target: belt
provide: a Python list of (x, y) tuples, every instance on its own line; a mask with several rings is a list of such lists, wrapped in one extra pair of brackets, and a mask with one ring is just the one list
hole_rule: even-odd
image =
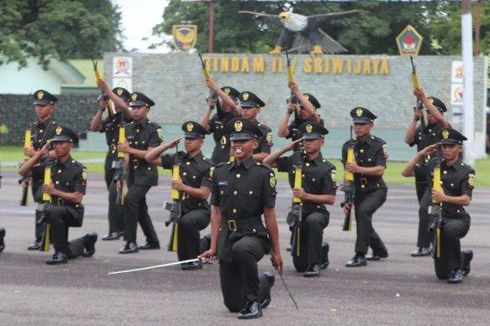
[(80, 204), (76, 204), (72, 202), (65, 201), (64, 199), (60, 198), (55, 198), (57, 199), (52, 199), (50, 203), (54, 206), (66, 206), (73, 207), (77, 208), (80, 207)]
[(261, 220), (251, 219), (238, 220), (234, 219), (229, 219), (227, 220), (226, 221), (226, 227), (227, 227), (229, 231), (234, 232), (247, 228), (253, 228), (252, 232), (256, 232), (258, 227), (259, 229), (262, 225)]

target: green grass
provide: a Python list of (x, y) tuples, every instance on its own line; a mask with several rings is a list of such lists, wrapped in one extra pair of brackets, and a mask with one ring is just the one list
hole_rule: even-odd
[[(406, 162), (395, 162), (389, 161), (384, 178), (386, 182), (393, 184), (413, 185), (414, 182), (413, 178), (406, 178), (401, 175), (401, 172)], [(478, 160), (476, 162), (476, 170), (475, 187), (490, 187), (490, 156), (487, 156), (487, 158)], [(0, 146), (0, 162), (21, 162), (23, 159), (23, 155), (22, 148), (13, 146)], [(74, 150), (71, 155), (77, 160), (98, 159), (104, 160), (105, 152), (80, 151)], [(104, 168), (102, 163), (86, 163), (89, 173), (103, 173)], [(343, 178), (343, 170), (341, 162), (337, 160), (330, 161), (337, 167), (337, 179), (339, 183)], [(287, 179), (286, 173), (277, 173), (278, 179), (283, 180)], [(16, 167), (4, 167), (5, 170), (16, 170)], [(165, 174), (169, 174), (169, 171), (160, 169), (160, 173)]]

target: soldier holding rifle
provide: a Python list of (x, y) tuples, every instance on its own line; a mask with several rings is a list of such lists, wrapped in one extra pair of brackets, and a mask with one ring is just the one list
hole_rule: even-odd
[[(298, 272), (303, 272), (305, 277), (319, 276), (321, 269), (325, 269), (328, 265), (328, 244), (322, 242), (323, 230), (328, 226), (330, 214), (324, 205), (334, 205), (336, 192), (336, 169), (334, 165), (322, 157), (320, 149), (324, 143), (324, 135), (329, 133), (322, 125), (306, 122), (299, 127), (302, 138), (292, 142), (283, 148), (273, 153), (264, 159), (265, 164), (275, 164), (280, 172), (288, 172), (290, 185), (293, 190), (293, 206), (297, 203), (300, 205), (298, 216), (291, 216), (294, 227), (292, 227), (293, 239), (292, 253), (294, 266)], [(299, 150), (286, 158), (280, 156), (293, 149), (298, 142), (303, 142), (304, 154)]]
[[(60, 126), (53, 118), (53, 114), (57, 101), (57, 97), (45, 90), (36, 90), (33, 95), (33, 102), (37, 119), (33, 124), (30, 130), (31, 140), (28, 144), (32, 145), (23, 149), (27, 159), (36, 155), (44, 146), (49, 141), (55, 136), (55, 130)], [(43, 170), (40, 164), (46, 159), (55, 157), (54, 151), (44, 152), (37, 165), (32, 168), (32, 192), (35, 203), (36, 201), (35, 222), (35, 241), (26, 249), (31, 250), (40, 250), (43, 230), (42, 223), (39, 223), (42, 215), (42, 198)]]
[[(90, 130), (105, 133), (106, 141), (108, 148), (105, 160), (104, 169), (104, 173), (106, 185), (109, 192), (108, 200), (109, 204), (108, 212), (109, 228), (108, 234), (101, 238), (104, 240), (115, 240), (119, 239), (124, 229), (122, 208), (117, 202), (116, 176), (122, 175), (117, 171), (122, 169), (124, 162), (118, 159), (117, 146), (119, 139), (119, 128), (123, 127), (125, 123), (131, 120), (131, 114), (127, 106), (116, 106), (112, 100), (110, 100), (108, 96), (104, 94), (99, 100), (99, 108), (91, 121)], [(120, 87), (116, 87), (111, 91), (127, 104), (129, 100), (130, 93), (124, 88)], [(107, 112), (107, 117), (103, 119), (104, 112)]]
[[(439, 143), (430, 145), (418, 152), (407, 164), (402, 174), (407, 177), (416, 175), (416, 165), (422, 158), (432, 155), (433, 157), (429, 163), (426, 176), (428, 184), (432, 184), (432, 190), (429, 185), (423, 198), (428, 197), (432, 205), (431, 214), (427, 213), (427, 219), (433, 219), (428, 225), (434, 238), (434, 250), (433, 254), (435, 265), (436, 276), (440, 279), (447, 279), (449, 283), (461, 283), (463, 279), (470, 271), (470, 262), (474, 253), (470, 250), (461, 251), (460, 239), (466, 235), (470, 226), (470, 217), (463, 207), (470, 205), (474, 183), (475, 171), (460, 160), (459, 156), (462, 150), (462, 144), (467, 138), (454, 129), (448, 128), (438, 133), (437, 138)], [(442, 158), (438, 158), (435, 154), (438, 150), (438, 146), (442, 147)]]
[[(171, 244), (175, 241), (177, 254), (180, 261), (196, 258), (200, 252), (200, 231), (209, 226), (210, 216), (210, 209), (207, 201), (212, 187), (210, 173), (213, 164), (203, 156), (201, 149), (205, 135), (209, 133), (198, 122), (188, 121), (182, 125), (185, 139), (185, 152), (181, 151), (174, 154), (161, 154), (171, 148), (176, 147), (180, 140), (179, 138), (169, 143), (157, 146), (145, 155), (145, 159), (149, 162), (161, 165), (165, 169), (173, 169), (178, 164), (179, 175), (172, 183), (172, 189), (178, 191), (179, 197), (172, 205), (180, 205), (179, 214), (174, 220), (173, 237)], [(182, 264), (182, 270), (190, 270), (202, 268), (201, 260), (189, 263)]]
[[(274, 207), (276, 195), (276, 181), (274, 172), (269, 168), (253, 159), (253, 150), (259, 146), (258, 140), (261, 136), (261, 132), (257, 125), (248, 119), (236, 118), (228, 123), (226, 130), (230, 140), (234, 161), (217, 165), (212, 174), (211, 219), (211, 245), (209, 250), (203, 253), (200, 257), (204, 259), (219, 258), (220, 282), (225, 306), (232, 312), (239, 312), (238, 318), (243, 319), (257, 318), (262, 316), (262, 309), (269, 305), (271, 299), (270, 290), (274, 282), (274, 273), (266, 272), (259, 279), (257, 262), (272, 249), (271, 263), (282, 272), (283, 265), (280, 250), (278, 229)], [(262, 223), (261, 217), (263, 213), (266, 227)]]
[[(369, 110), (360, 106), (351, 110), (350, 114), (353, 120), (355, 136), (354, 140), (349, 140), (343, 145), (342, 152), (342, 162), (346, 171), (354, 174), (354, 180), (353, 184), (355, 196), (353, 204), (345, 204), (343, 208), (346, 213), (354, 206), (355, 208), (355, 217), (357, 225), (357, 234), (355, 248), (355, 255), (351, 260), (346, 263), (346, 267), (358, 267), (367, 265), (366, 259), (375, 261), (388, 257), (388, 252), (383, 242), (374, 229), (372, 223), (372, 218), (375, 211), (386, 201), (387, 193), (387, 187), (382, 177), (386, 167), (387, 153), (385, 141), (378, 137), (371, 135), (371, 131), (374, 126), (373, 121), (378, 117)], [(350, 146), (354, 146), (354, 161), (351, 163), (347, 161), (347, 151)], [(372, 255), (365, 257), (370, 246), (373, 252)]]
[[(449, 126), (443, 115), (447, 110), (445, 104), (437, 98), (433, 97), (427, 97), (422, 88), (415, 88), (414, 93), (417, 98), (418, 105), (414, 110), (414, 117), (406, 132), (405, 141), (411, 147), (416, 145), (419, 152), (426, 147), (435, 143), (441, 131)], [(428, 208), (428, 201), (423, 199), (428, 186), (426, 177), (427, 173), (428, 163), (431, 158), (430, 154), (420, 158), (415, 167), (415, 180), (417, 196), (419, 203), (419, 223), (418, 232), (417, 249), (410, 256), (417, 257), (429, 256), (431, 252), (430, 245), (430, 237), (428, 233), (428, 221), (426, 212)], [(426, 111), (427, 123), (423, 122), (423, 117), (424, 107)], [(418, 121), (420, 123), (417, 127)]]
[[(50, 225), (52, 232), (46, 231), (45, 237), (49, 237), (52, 234), (55, 253), (45, 262), (50, 265), (64, 264), (69, 259), (81, 256), (91, 257), (95, 252), (96, 233), (89, 233), (82, 237), (68, 242), (68, 227), (80, 227), (83, 221), (84, 211), (82, 200), (85, 193), (87, 178), (87, 173), (84, 166), (71, 158), (70, 153), (74, 145), (78, 143), (78, 137), (75, 132), (65, 127), (57, 126), (55, 132), (55, 136), (51, 141), (54, 146), (56, 158), (52, 160), (46, 160), (41, 163), (42, 170), (33, 171), (33, 179), (42, 177), (36, 174), (41, 171), (44, 181), (42, 188), (43, 194), (42, 198), (46, 201), (42, 214), (44, 221)], [(51, 144), (47, 142), (41, 150), (37, 152), (19, 168), (19, 174), (24, 176), (31, 172), (34, 166), (41, 161), (42, 157), (46, 155)]]

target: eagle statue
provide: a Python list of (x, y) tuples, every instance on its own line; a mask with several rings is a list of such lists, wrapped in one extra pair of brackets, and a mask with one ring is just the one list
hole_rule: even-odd
[(239, 13), (246, 14), (250, 14), (256, 17), (263, 17), (271, 19), (281, 22), (283, 26), (282, 32), (277, 39), (275, 46), (271, 54), (280, 54), (288, 45), (292, 43), (293, 37), (297, 33), (299, 34), (289, 51), (302, 50), (310, 51), (311, 54), (316, 55), (327, 53), (331, 54), (348, 52), (345, 48), (321, 29), (322, 25), (333, 19), (356, 15), (360, 13), (358, 10), (354, 10), (306, 16), (292, 12), (292, 7), (290, 10), (281, 12), (277, 15), (262, 13), (251, 11), (239, 11)]

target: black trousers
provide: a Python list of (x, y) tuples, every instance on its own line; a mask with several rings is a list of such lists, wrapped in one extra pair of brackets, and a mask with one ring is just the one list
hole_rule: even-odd
[(371, 247), (374, 253), (385, 252), (386, 248), (383, 242), (372, 226), (372, 217), (376, 210), (386, 201), (387, 195), (387, 189), (379, 189), (368, 193), (356, 195), (359, 193), (356, 191), (355, 206), (355, 215), (357, 226), (356, 230), (357, 236), (355, 246), (355, 252), (358, 254), (364, 255), (368, 252), (368, 248)]
[(431, 243), (431, 235), (429, 230), (430, 218), (429, 210), (432, 204), (431, 192), (430, 188), (426, 188), (425, 193), (420, 202), (419, 209), (419, 220), (418, 229), (417, 246), (424, 248), (429, 248)]
[(123, 207), (116, 202), (117, 198), (117, 192), (116, 181), (112, 180), (109, 187), (108, 202), (109, 203), (108, 210), (109, 233), (116, 232), (120, 232), (124, 231), (123, 214)]
[[(467, 217), (449, 218), (443, 218), (443, 225), (441, 233), (441, 242), (440, 246), (441, 252), (440, 258), (434, 257), (436, 275), (442, 279), (447, 279), (455, 269), (462, 268), (462, 259), (460, 239), (464, 237), (468, 233), (470, 226), (470, 219), (468, 215)], [(433, 249), (437, 251), (437, 248)]]
[(43, 205), (42, 196), (42, 187), (43, 181), (41, 180), (36, 180), (32, 179), (32, 193), (33, 199), (36, 204), (35, 217), (35, 237), (36, 241), (41, 241), (42, 236), (43, 232), (43, 227), (42, 223), (37, 223), (39, 222), (41, 218), (43, 213), (42, 209)]
[(146, 237), (146, 241), (150, 243), (158, 243), (159, 241), (150, 217), (148, 213), (148, 209), (146, 201), (146, 194), (152, 186), (134, 185), (134, 184), (129, 187), (125, 203), (123, 209), (124, 233), (124, 239), (128, 242), (136, 242), (137, 224), (139, 223)]
[(254, 236), (244, 236), (232, 246), (233, 261), (229, 262), (220, 261), (219, 268), (221, 288), (225, 306), (232, 312), (239, 312), (245, 305), (247, 301), (257, 301), (261, 302), (264, 298), (270, 285), (266, 278), (259, 278), (257, 263), (267, 252), (262, 239)]
[(196, 258), (200, 253), (200, 230), (202, 230), (208, 226), (210, 221), (210, 212), (206, 209), (198, 209), (187, 212), (181, 217), (178, 225), (178, 248), (177, 252), (179, 260), (186, 260)]
[[(329, 222), (329, 213), (314, 212), (302, 218), (302, 225), (300, 229), (300, 238), (298, 243), (295, 248), (292, 249), (293, 263), (297, 272), (302, 272), (306, 271), (309, 265), (322, 263), (323, 255), (322, 245), (323, 243), (323, 231), (327, 226)], [(297, 246), (299, 243), (299, 256)]]
[(75, 216), (76, 213), (72, 210), (70, 210), (65, 206), (57, 206), (47, 205), (45, 210), (46, 220), (51, 226), (52, 242), (56, 252), (63, 252), (70, 258), (74, 258), (82, 255), (85, 244), (85, 236), (68, 242), (68, 230), (70, 226), (80, 226), (81, 216)]

